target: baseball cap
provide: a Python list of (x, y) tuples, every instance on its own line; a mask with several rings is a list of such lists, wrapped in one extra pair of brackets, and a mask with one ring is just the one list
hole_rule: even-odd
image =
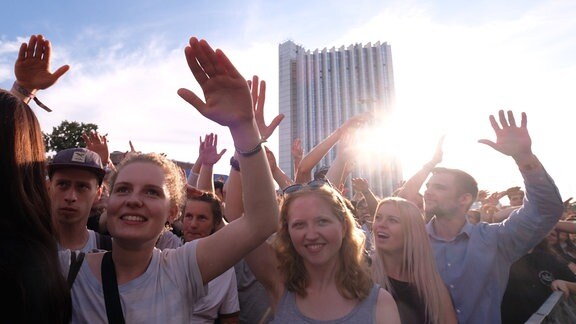
[(48, 171), (51, 178), (55, 170), (73, 168), (84, 169), (92, 172), (96, 174), (100, 185), (106, 173), (100, 157), (96, 152), (83, 148), (71, 148), (59, 151), (48, 165)]

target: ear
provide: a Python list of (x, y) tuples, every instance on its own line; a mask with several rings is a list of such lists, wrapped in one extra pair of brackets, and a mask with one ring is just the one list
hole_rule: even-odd
[(178, 215), (179, 209), (177, 205), (175, 204), (173, 204), (170, 208), (168, 217), (167, 221), (171, 224), (175, 221)]
[(100, 200), (101, 197), (103, 192), (103, 187), (104, 186), (100, 185), (97, 190), (97, 193), (93, 201), (93, 203), (95, 203), (99, 200)]

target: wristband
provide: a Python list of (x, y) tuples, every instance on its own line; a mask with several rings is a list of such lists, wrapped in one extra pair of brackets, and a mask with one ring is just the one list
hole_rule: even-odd
[(13, 91), (17, 92), (25, 97), (25, 98), (32, 99), (36, 102), (36, 104), (48, 112), (51, 112), (52, 110), (40, 101), (35, 95), (35, 94), (23, 87), (15, 81), (13, 84), (12, 89)]
[(240, 172), (240, 167), (239, 163), (234, 157), (233, 155), (230, 159), (230, 164), (232, 168), (238, 172)]
[(268, 141), (264, 140), (266, 139), (261, 139), (257, 145), (252, 149), (248, 151), (244, 152), (240, 151), (236, 146), (235, 148), (237, 153), (242, 156), (247, 157), (254, 155), (262, 150), (262, 144)]

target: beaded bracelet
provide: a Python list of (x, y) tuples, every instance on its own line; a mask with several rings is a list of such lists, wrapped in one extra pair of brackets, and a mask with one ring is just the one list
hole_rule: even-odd
[(268, 141), (264, 140), (266, 139), (261, 139), (257, 145), (252, 149), (248, 151), (244, 152), (240, 151), (236, 146), (236, 152), (240, 155), (246, 157), (248, 157), (254, 155), (260, 151), (262, 150), (262, 144)]
[(24, 96), (25, 98), (29, 98), (34, 100), (38, 106), (39, 106), (48, 112), (52, 112), (52, 110), (44, 104), (32, 93), (27, 89), (23, 87), (15, 81), (13, 84), (12, 89), (17, 92)]

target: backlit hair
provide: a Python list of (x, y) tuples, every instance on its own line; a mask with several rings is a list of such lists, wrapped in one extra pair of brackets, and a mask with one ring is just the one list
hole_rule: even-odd
[[(400, 268), (401, 274), (408, 279), (408, 283), (416, 288), (419, 297), (425, 306), (426, 316), (431, 323), (447, 323), (447, 316), (442, 311), (442, 304), (452, 302), (437, 269), (433, 251), (426, 231), (423, 217), (421, 212), (415, 204), (402, 198), (394, 197), (389, 197), (380, 201), (376, 210), (386, 204), (392, 204), (399, 210), (404, 240), (403, 244), (402, 261)], [(375, 281), (394, 295), (384, 266), (386, 261), (382, 254), (375, 248), (372, 260), (372, 276)]]
[(344, 228), (343, 240), (339, 253), (339, 263), (336, 270), (335, 279), (339, 293), (346, 298), (362, 300), (367, 297), (373, 284), (366, 263), (363, 252), (365, 238), (356, 221), (351, 211), (338, 192), (327, 185), (320, 187), (305, 187), (295, 192), (285, 195), (281, 205), (280, 222), (275, 241), (276, 254), (279, 262), (279, 270), (285, 279), (285, 284), (288, 290), (304, 297), (307, 295), (306, 289), (310, 283), (310, 279), (304, 265), (302, 257), (298, 254), (291, 240), (288, 228), (288, 211), (292, 203), (298, 198), (311, 195), (315, 195), (329, 204), (333, 213), (340, 222)]

